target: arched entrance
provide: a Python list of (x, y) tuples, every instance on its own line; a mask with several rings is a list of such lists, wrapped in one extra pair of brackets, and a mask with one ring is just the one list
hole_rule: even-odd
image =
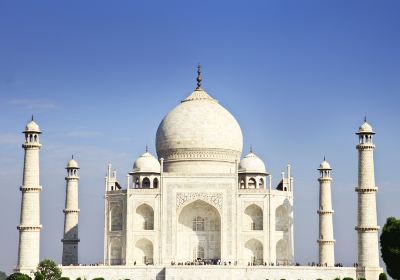
[(209, 260), (221, 258), (221, 246), (220, 242), (221, 238), (221, 220), (220, 215), (217, 209), (208, 203), (201, 200), (197, 200), (185, 206), (179, 214), (177, 227), (177, 255), (176, 257), (178, 261), (191, 261), (195, 259), (207, 259)]
[(151, 206), (150, 206), (146, 204), (141, 204), (136, 210), (135, 223), (135, 228), (138, 230), (153, 230), (154, 228), (154, 212)]
[(244, 223), (243, 228), (246, 230), (263, 230), (263, 213), (262, 208), (254, 204), (252, 204), (245, 209), (244, 216)]
[(277, 257), (276, 263), (282, 265), (287, 265), (289, 261), (288, 254), (288, 245), (286, 240), (282, 239), (278, 241), (276, 245), (276, 259)]
[(153, 245), (151, 241), (145, 238), (142, 238), (136, 242), (135, 255), (135, 261), (139, 264), (153, 264)]
[(262, 243), (258, 240), (254, 239), (249, 239), (245, 244), (245, 258), (247, 262), (253, 265), (259, 265), (263, 263), (263, 247)]

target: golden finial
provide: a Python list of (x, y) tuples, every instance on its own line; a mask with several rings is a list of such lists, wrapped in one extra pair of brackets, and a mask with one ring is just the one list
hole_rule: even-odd
[(201, 89), (201, 84), (202, 80), (201, 73), (201, 65), (199, 64), (198, 63), (197, 70), (198, 68), (197, 73), (197, 85), (196, 90)]

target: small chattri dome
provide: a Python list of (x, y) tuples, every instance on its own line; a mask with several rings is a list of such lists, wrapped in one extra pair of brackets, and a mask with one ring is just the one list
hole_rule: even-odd
[(372, 127), (367, 121), (363, 121), (365, 122), (360, 126), (357, 134), (374, 134)]
[(265, 165), (263, 161), (256, 155), (251, 151), (240, 161), (239, 166), (239, 172), (242, 173), (267, 173)]
[(319, 166), (318, 170), (331, 170), (331, 167), (329, 163), (324, 159), (323, 163), (322, 161), (321, 164)]
[(32, 120), (26, 125), (25, 131), (23, 132), (33, 132), (40, 133), (40, 129), (37, 123)]
[(133, 172), (155, 173), (160, 173), (161, 166), (160, 165), (159, 161), (152, 155), (147, 151), (135, 160), (133, 167)]
[(67, 168), (74, 168), (79, 169), (79, 165), (78, 165), (77, 161), (72, 158), (67, 164)]

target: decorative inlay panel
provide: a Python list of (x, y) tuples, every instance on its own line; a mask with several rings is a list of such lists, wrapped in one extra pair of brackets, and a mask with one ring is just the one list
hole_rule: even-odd
[(194, 192), (190, 192), (184, 193), (180, 192), (176, 194), (176, 208), (178, 209), (189, 202), (194, 201), (200, 199), (210, 203), (211, 204), (221, 211), (222, 210), (223, 198), (222, 193), (206, 193)]

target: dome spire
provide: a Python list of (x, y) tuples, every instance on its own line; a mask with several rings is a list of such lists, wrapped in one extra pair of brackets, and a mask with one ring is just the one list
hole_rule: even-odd
[(198, 64), (197, 69), (197, 85), (196, 90), (201, 90), (201, 84), (202, 80), (201, 73), (201, 66), (202, 65)]
[(32, 113), (31, 121), (34, 121), (34, 115)]

